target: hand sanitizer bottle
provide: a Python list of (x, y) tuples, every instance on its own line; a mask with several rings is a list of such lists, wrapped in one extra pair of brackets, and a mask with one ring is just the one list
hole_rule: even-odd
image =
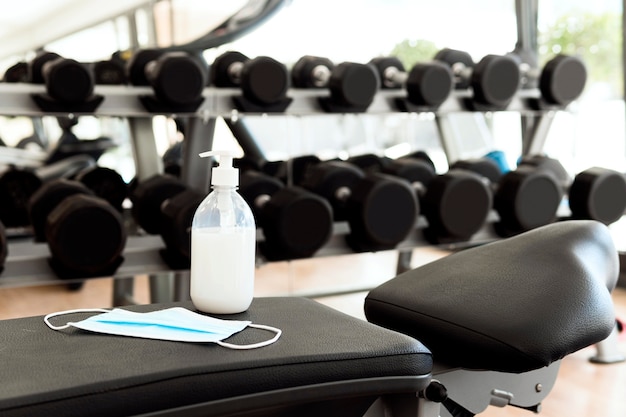
[(198, 207), (193, 217), (191, 233), (191, 250), (190, 291), (193, 304), (200, 311), (217, 314), (230, 314), (239, 313), (247, 310), (253, 300), (256, 244), (256, 227), (252, 211), (243, 198), (236, 190), (239, 182), (238, 169), (233, 167), (233, 154), (226, 151), (201, 152), (200, 157), (216, 155), (220, 157), (219, 166), (213, 168), (211, 182), (212, 190)]

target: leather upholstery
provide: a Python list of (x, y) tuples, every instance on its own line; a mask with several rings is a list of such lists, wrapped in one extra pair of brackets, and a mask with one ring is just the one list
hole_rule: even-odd
[[(429, 376), (432, 366), (431, 354), (423, 345), (414, 339), (349, 316), (306, 298), (257, 298), (246, 313), (222, 317), (249, 320), (283, 329), (281, 339), (269, 346), (252, 350), (230, 350), (214, 344), (183, 343), (96, 334), (74, 329), (53, 331), (44, 324), (42, 316), (0, 321), (0, 415), (5, 417), (24, 416), (124, 416), (247, 395), (307, 385), (381, 379), (380, 394), (387, 391), (386, 377)], [(248, 328), (226, 340), (238, 344), (253, 343), (267, 339), (273, 334), (260, 330)], [(190, 302), (128, 307), (132, 310), (146, 311), (178, 305), (194, 310)], [(55, 324), (81, 320), (85, 316), (78, 315), (53, 318)], [(225, 407), (229, 412), (240, 411), (249, 405), (245, 401), (233, 401), (235, 409)], [(272, 396), (268, 396), (269, 406), (277, 406), (286, 401), (285, 396), (279, 397), (276, 404), (271, 403)], [(359, 396), (357, 389), (352, 398)], [(407, 381), (412, 387), (416, 382)]]
[(602, 340), (609, 335), (616, 323), (610, 291), (614, 288), (619, 272), (618, 254), (607, 227), (597, 222), (580, 220), (555, 223), (503, 240), (458, 252), (398, 276), (370, 292), (365, 303), (366, 316), (370, 321), (415, 337), (424, 343), (433, 353), (435, 361), (471, 369), (487, 369), (517, 373), (546, 366), (570, 353)]

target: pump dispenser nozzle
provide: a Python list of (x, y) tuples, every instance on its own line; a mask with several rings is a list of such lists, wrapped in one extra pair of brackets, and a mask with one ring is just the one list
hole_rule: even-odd
[(237, 187), (239, 183), (239, 170), (233, 166), (233, 159), (236, 155), (233, 151), (225, 150), (216, 150), (204, 152), (199, 154), (200, 157), (207, 157), (219, 155), (219, 166), (212, 168), (211, 185), (216, 186), (222, 186)]

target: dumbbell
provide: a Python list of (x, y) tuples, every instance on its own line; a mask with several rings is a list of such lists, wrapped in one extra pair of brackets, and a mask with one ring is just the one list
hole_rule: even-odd
[(43, 73), (43, 68), (46, 63), (57, 59), (62, 57), (58, 54), (53, 52), (43, 50), (37, 53), (35, 57), (30, 61), (28, 63), (28, 82), (35, 84), (45, 84), (45, 79)]
[(29, 207), (33, 225), (37, 230), (37, 234), (43, 233), (51, 254), (50, 265), (60, 278), (74, 278), (112, 275), (123, 261), (123, 252), (127, 237), (124, 222), (120, 213), (105, 200), (96, 196), (83, 184), (74, 180), (58, 179), (46, 183), (31, 197)]
[(300, 88), (328, 88), (330, 92), (330, 97), (320, 97), (319, 102), (327, 112), (363, 112), (371, 105), (380, 86), (380, 81), (376, 70), (370, 65), (351, 62), (343, 62), (336, 65), (328, 58), (306, 55), (298, 60), (291, 69), (293, 87)]
[(92, 72), (88, 66), (73, 59), (59, 57), (55, 59), (48, 61), (42, 66), (42, 73), (48, 94), (52, 99), (65, 104), (70, 104), (83, 103), (93, 99), (95, 82)]
[(466, 89), (471, 87), (473, 93), (471, 102), (474, 107), (481, 107), (501, 109), (506, 107), (511, 101), (519, 89), (521, 76), (518, 63), (513, 57), (505, 55), (485, 55), (476, 65), (472, 58), (467, 52), (445, 48), (435, 55), (434, 59), (450, 66), (454, 76), (456, 89)]
[(159, 228), (159, 233), (166, 247), (160, 253), (165, 262), (173, 269), (189, 269), (191, 258), (191, 229), (193, 218), (197, 208), (205, 198), (207, 194), (191, 189), (186, 189), (164, 200), (160, 206), (160, 210), (162, 222)]
[(188, 188), (180, 179), (168, 174), (156, 174), (144, 180), (137, 181), (130, 191), (130, 199), (132, 203), (131, 214), (135, 221), (146, 233), (157, 235), (161, 233), (163, 222), (161, 208), (164, 201), (184, 191)]
[(123, 85), (127, 83), (125, 64), (122, 60), (112, 58), (112, 59), (97, 61), (92, 64), (92, 70), (94, 77), (95, 85)]
[(257, 224), (263, 231), (264, 241), (260, 243), (259, 249), (268, 260), (285, 260), (311, 257), (328, 242), (332, 234), (333, 228), (333, 215), (331, 206), (325, 199), (298, 186), (285, 186), (280, 180), (258, 171), (248, 170), (241, 173), (239, 191), (253, 211)]
[(28, 213), (28, 202), (32, 195), (42, 186), (43, 182), (41, 178), (37, 175), (35, 171), (27, 168), (10, 167), (0, 175), (0, 219), (7, 228), (20, 227), (25, 227), (31, 224)]
[(419, 201), (420, 214), (426, 219), (427, 225), (423, 230), (423, 234), (427, 241), (433, 244), (445, 244), (468, 241), (483, 227), (489, 214), (493, 197), (491, 191), (478, 175), (467, 171), (452, 169), (442, 174), (437, 174), (433, 161), (421, 150), (397, 159), (383, 158), (373, 155), (361, 155), (348, 159), (367, 170), (378, 171), (402, 179), (411, 185)]
[[(58, 171), (45, 167), (40, 169), (38, 177), (44, 184), (59, 179), (72, 180), (73, 187), (63, 186), (55, 191), (58, 201), (54, 200), (50, 194), (45, 201), (56, 206), (61, 199), (80, 190), (84, 190), (89, 194), (102, 198), (118, 211), (122, 212), (122, 204), (127, 195), (128, 186), (119, 173), (109, 168), (97, 166), (94, 161), (87, 158), (82, 159), (74, 158), (78, 161), (74, 164), (63, 163), (55, 164)], [(28, 224), (32, 225), (35, 240), (41, 242), (45, 241), (45, 223), (47, 215), (32, 214), (32, 194), (28, 201)], [(47, 208), (45, 213), (51, 211)]]
[(541, 70), (529, 67), (527, 64), (520, 62), (520, 58), (515, 55), (510, 55), (519, 62), (521, 74), (521, 88), (539, 88), (542, 97), (547, 105), (565, 107), (580, 96), (584, 89), (587, 78), (587, 72), (585, 64), (581, 58), (571, 55), (559, 54), (547, 61)]
[(452, 72), (449, 66), (438, 61), (419, 63), (413, 66), (409, 72), (406, 72), (403, 63), (396, 57), (378, 57), (371, 60), (370, 64), (376, 68), (381, 79), (381, 88), (388, 89), (395, 89), (404, 87), (407, 94), (407, 100), (411, 105), (435, 109), (439, 107), (449, 96), (453, 88), (454, 81)]
[(296, 157), (292, 163), (294, 178), (302, 178), (301, 184), (296, 184), (321, 196), (328, 201), (333, 209), (333, 218), (337, 221), (347, 221), (350, 230), (346, 237), (346, 243), (356, 252), (360, 252), (392, 249), (405, 239), (414, 228), (417, 219), (418, 205), (415, 193), (408, 183), (388, 175), (379, 173), (367, 174), (356, 166), (344, 161), (323, 161), (307, 155), (305, 164), (298, 164)]
[(210, 84), (219, 88), (241, 88), (242, 97), (234, 97), (235, 103), (244, 110), (248, 108), (255, 109), (262, 109), (268, 111), (283, 111), (291, 103), (291, 99), (286, 96), (290, 85), (289, 71), (286, 66), (272, 58), (263, 55), (252, 59), (237, 51), (227, 51), (216, 58), (210, 67)]
[(623, 173), (602, 167), (592, 167), (578, 173), (572, 179), (558, 160), (544, 155), (532, 155), (521, 158), (518, 166), (531, 166), (538, 169), (547, 170), (555, 174), (564, 193), (567, 193), (568, 203), (571, 213), (571, 218), (596, 220), (607, 225), (614, 223), (621, 218), (626, 209), (626, 179)]
[(123, 203), (128, 194), (128, 186), (120, 174), (116, 171), (110, 168), (95, 165), (86, 169), (81, 170), (76, 174), (70, 177), (84, 184), (88, 188), (93, 191), (95, 195), (105, 200), (113, 207), (121, 212)]
[(528, 165), (521, 165), (516, 169), (503, 173), (495, 160), (488, 157), (483, 157), (457, 161), (451, 164), (451, 169), (469, 170), (480, 175), (488, 181), (494, 195), (493, 208), (498, 214), (499, 220), (494, 223), (494, 229), (501, 236), (506, 237), (518, 234), (556, 221), (558, 209), (563, 197), (563, 191), (556, 176), (553, 172)]
[(15, 63), (6, 70), (3, 78), (3, 82), (12, 83), (25, 83), (29, 81), (29, 76), (28, 63), (23, 61)]
[(135, 52), (126, 65), (127, 78), (132, 85), (139, 86), (152, 86), (156, 100), (146, 97), (141, 97), (143, 105), (150, 109), (159, 110), (159, 104), (185, 110), (193, 111), (203, 102), (203, 90), (207, 84), (208, 70), (205, 62), (200, 57), (191, 55), (184, 52), (167, 52), (157, 49), (145, 49)]

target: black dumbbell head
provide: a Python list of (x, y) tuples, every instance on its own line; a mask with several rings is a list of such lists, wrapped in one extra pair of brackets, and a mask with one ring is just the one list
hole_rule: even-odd
[(309, 168), (314, 166), (321, 162), (320, 158), (315, 155), (304, 155), (302, 156), (296, 157), (289, 161), (288, 175), (292, 176), (291, 177), (292, 183), (297, 185), (301, 184)]
[(375, 69), (370, 65), (348, 62), (344, 62), (337, 65), (331, 75), (329, 81), (329, 85), (332, 99), (338, 104), (342, 106), (363, 109), (367, 108), (372, 102), (380, 86), (380, 79)]
[(427, 187), (431, 180), (437, 176), (434, 167), (427, 161), (414, 158), (399, 158), (388, 163), (383, 170), (383, 172), (403, 179), (416, 186), (418, 186), (423, 189)]
[[(293, 86), (297, 88), (325, 88), (327, 85), (327, 78), (325, 81), (326, 74), (329, 77), (334, 65), (330, 59), (322, 57), (306, 55), (300, 58), (294, 65), (291, 70), (292, 82)], [(317, 78), (316, 71), (324, 71), (325, 75), (321, 78)]]
[(284, 187), (274, 193), (272, 197), (263, 207), (261, 211), (262, 217), (261, 226), (266, 240), (261, 246), (264, 256), (270, 260), (279, 260), (305, 258), (313, 255), (331, 238), (333, 225), (333, 215), (331, 205), (323, 198), (299, 187)]
[(31, 197), (42, 185), (42, 180), (33, 172), (27, 169), (11, 168), (0, 175), (0, 219), (6, 227), (20, 227), (30, 225), (30, 218), (28, 212), (28, 205)]
[(119, 173), (112, 169), (106, 167), (94, 166), (78, 173), (75, 177), (76, 180), (82, 183), (99, 197), (103, 198), (107, 201), (114, 207), (121, 210), (123, 201), (125, 200), (128, 194), (128, 186)]
[(93, 95), (95, 82), (91, 71), (87, 66), (72, 59), (59, 58), (47, 62), (43, 67), (43, 74), (48, 95), (52, 98), (63, 103), (71, 104), (84, 102)]
[(368, 153), (366, 154), (356, 155), (349, 158), (345, 161), (355, 165), (361, 169), (366, 172), (382, 172), (389, 160), (388, 158), (382, 157), (372, 153)]
[(210, 83), (216, 87), (229, 88), (240, 87), (240, 77), (234, 77), (231, 71), (232, 65), (238, 63), (243, 64), (249, 60), (248, 56), (236, 51), (227, 51), (216, 58), (210, 67)]
[(131, 195), (132, 206), (131, 213), (136, 222), (149, 234), (159, 234), (162, 223), (161, 206), (164, 201), (183, 191), (187, 188), (181, 180), (168, 174), (163, 175), (157, 174), (143, 181), (139, 181), (135, 187)]
[(562, 164), (558, 159), (552, 158), (545, 155), (536, 154), (534, 155), (529, 155), (522, 157), (518, 164), (518, 167), (525, 166), (530, 166), (538, 169), (545, 170), (553, 174), (561, 186), (564, 188), (569, 186), (571, 181), (570, 175)]
[[(453, 71), (455, 73), (461, 69), (468, 68), (470, 69), (474, 67), (474, 62), (470, 54), (464, 51), (457, 50), (448, 48), (444, 48), (435, 54), (434, 60), (442, 62), (449, 66)], [(464, 76), (458, 77), (455, 76), (455, 88), (460, 89), (467, 89), (470, 85), (470, 80)]]
[(548, 103), (562, 106), (566, 106), (579, 97), (583, 93), (587, 78), (587, 71), (584, 63), (579, 57), (564, 55), (558, 55), (546, 63), (541, 73), (539, 85), (543, 97)]
[(48, 217), (53, 210), (66, 198), (72, 195), (81, 194), (93, 195), (93, 192), (83, 184), (79, 182), (66, 179), (57, 179), (48, 182), (38, 189), (31, 197), (29, 203), (29, 214), (35, 238), (36, 241), (43, 242), (46, 240), (45, 226)]
[(426, 238), (432, 243), (442, 243), (458, 241), (467, 241), (484, 225), (491, 208), (493, 197), (491, 191), (480, 176), (474, 173), (462, 170), (452, 170), (436, 177), (431, 181), (422, 199), (422, 211), (428, 222), (428, 227), (425, 231)]
[(55, 59), (60, 58), (60, 55), (53, 52), (43, 51), (38, 53), (34, 59), (30, 61), (28, 70), (29, 74), (28, 78), (30, 83), (37, 84), (44, 84), (45, 80), (43, 74), (43, 68), (46, 63)]
[(599, 221), (607, 225), (614, 223), (621, 218), (626, 210), (626, 180), (623, 173), (600, 167), (593, 167), (581, 172), (577, 174), (569, 190), (569, 205), (572, 213), (572, 217), (576, 219), (590, 219)]
[(121, 85), (126, 84), (127, 80), (125, 66), (121, 60), (113, 59), (95, 62), (93, 65), (94, 80), (96, 85)]
[(361, 169), (351, 164), (341, 161), (328, 161), (311, 166), (307, 171), (304, 177), (301, 185), (305, 188), (323, 197), (328, 200), (333, 208), (334, 220), (346, 220), (346, 197), (350, 194), (352, 189), (365, 175)]
[(188, 189), (164, 201), (161, 208), (161, 212), (163, 221), (160, 233), (162, 239), (165, 244), (168, 251), (178, 259), (182, 259), (189, 263), (191, 256), (191, 228), (193, 218), (198, 207), (204, 199), (206, 195), (195, 190)]
[(563, 194), (562, 189), (554, 175), (549, 172), (528, 166), (522, 166), (517, 169), (506, 173), (500, 181), (499, 186), (494, 196), (494, 208), (499, 216), (499, 222), (496, 226), (496, 231), (502, 236), (506, 237), (520, 233), (554, 222), (556, 218), (558, 208), (562, 200)]
[(240, 174), (239, 187), (239, 192), (255, 214), (257, 223), (260, 223), (259, 214), (260, 211), (264, 202), (260, 201), (260, 199), (267, 199), (274, 195), (276, 192), (284, 187), (283, 183), (279, 180), (269, 175), (256, 171), (245, 171)]
[(410, 70), (406, 83), (407, 97), (410, 102), (419, 106), (438, 107), (448, 98), (454, 86), (454, 79), (451, 69), (447, 65), (437, 61), (417, 64)]
[(473, 91), (473, 96), (475, 101), (484, 105), (499, 107), (506, 107), (514, 97), (520, 86), (521, 75), (519, 66), (515, 59), (510, 56), (492, 55), (487, 55), (480, 60), (475, 66), (471, 78), (471, 84)]
[(491, 158), (485, 157), (480, 158), (474, 158), (456, 161), (450, 165), (450, 169), (464, 169), (475, 173), (488, 179), (491, 183), (495, 184), (499, 182), (503, 174), (497, 162)]
[(389, 78), (389, 73), (405, 73), (405, 68), (401, 61), (396, 57), (376, 57), (369, 62), (377, 71), (381, 81), (380, 88), (387, 89), (399, 88), (402, 86)]
[(104, 200), (100, 198), (84, 194), (76, 194), (64, 199), (49, 215), (46, 224), (46, 238), (54, 263), (59, 269), (68, 271), (70, 275), (95, 276), (110, 276), (120, 263), (126, 240), (126, 231), (121, 214)]
[(285, 65), (269, 57), (261, 56), (250, 60), (243, 67), (241, 73), (241, 87), (244, 96), (251, 101), (263, 105), (268, 105), (277, 103), (286, 99), (286, 95), (290, 85), (289, 71)]
[(170, 52), (162, 55), (156, 60), (149, 63), (146, 67), (146, 75), (153, 88), (156, 97), (160, 100), (173, 105), (183, 105), (197, 103), (202, 97), (203, 90), (207, 83), (207, 69), (199, 59), (182, 52)]
[(130, 59), (126, 63), (126, 78), (131, 85), (138, 86), (149, 86), (150, 84), (146, 76), (145, 68), (150, 62), (156, 60), (165, 52), (158, 49), (143, 49), (134, 52)]
[(24, 62), (18, 62), (7, 69), (4, 74), (3, 81), (9, 83), (24, 83), (29, 81), (29, 72), (28, 63)]
[(393, 248), (402, 241), (413, 231), (419, 212), (419, 205), (415, 192), (408, 182), (385, 174), (369, 174), (354, 185), (351, 195), (347, 202), (348, 221), (350, 226), (350, 233), (346, 240), (353, 250), (357, 251), (384, 250)]

